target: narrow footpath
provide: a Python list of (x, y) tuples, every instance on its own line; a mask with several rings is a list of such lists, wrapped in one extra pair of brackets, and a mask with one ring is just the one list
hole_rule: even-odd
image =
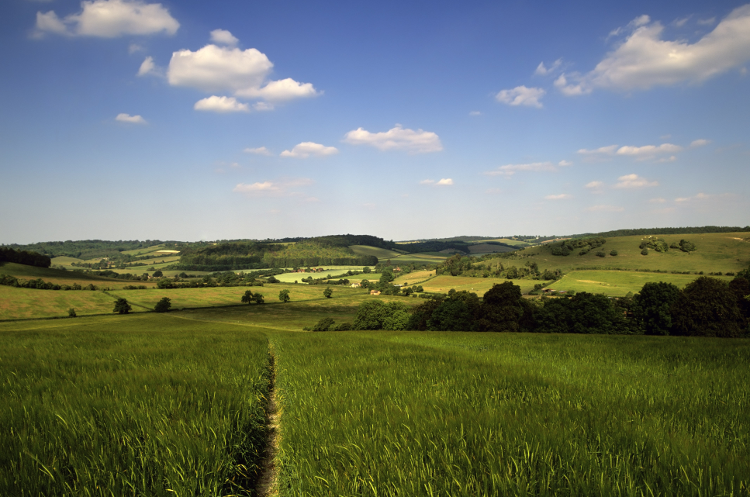
[(278, 469), (275, 463), (279, 445), (279, 428), (280, 414), (277, 403), (275, 383), (276, 375), (276, 367), (275, 356), (271, 347), (269, 347), (271, 373), (268, 406), (266, 410), (267, 414), (267, 424), (268, 430), (266, 448), (261, 468), (261, 472), (256, 487), (256, 492), (259, 497), (270, 497), (278, 495)]

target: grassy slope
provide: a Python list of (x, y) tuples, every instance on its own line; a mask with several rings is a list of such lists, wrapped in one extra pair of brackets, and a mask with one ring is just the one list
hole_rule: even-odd
[(383, 259), (395, 258), (403, 254), (398, 252), (382, 248), (375, 247), (363, 245), (353, 245), (349, 247), (355, 254), (360, 255), (369, 255), (377, 257), (379, 260)]
[[(629, 292), (638, 293), (646, 282), (665, 282), (674, 284), (680, 288), (684, 288), (688, 284), (696, 279), (697, 275), (682, 275), (624, 271), (602, 271), (586, 270), (584, 271), (573, 271), (567, 274), (560, 280), (550, 285), (549, 288), (561, 291), (575, 290), (577, 292), (599, 293), (611, 296), (624, 296)], [(733, 277), (721, 276), (714, 276), (728, 282)]]
[[(605, 245), (582, 256), (577, 255), (577, 252), (565, 257), (551, 255), (549, 251), (540, 247), (529, 248), (519, 253), (519, 260), (508, 259), (508, 264), (520, 266), (527, 260), (536, 261), (541, 269), (561, 269), (566, 272), (585, 266), (595, 266), (605, 268), (642, 269), (658, 269), (667, 271), (716, 272), (736, 272), (745, 268), (750, 264), (750, 242), (746, 241), (747, 233), (723, 233), (719, 234), (675, 235), (659, 235), (669, 244), (684, 239), (689, 240), (696, 244), (697, 250), (691, 253), (685, 253), (671, 248), (667, 253), (658, 253), (650, 250), (647, 256), (641, 256), (639, 246), (643, 237), (639, 236), (618, 237), (608, 238)], [(600, 249), (608, 255), (604, 258), (594, 255)], [(618, 250), (618, 256), (613, 257), (608, 254), (613, 249)]]
[(93, 284), (98, 287), (121, 288), (128, 285), (143, 285), (151, 287), (155, 286), (155, 283), (151, 282), (120, 280), (93, 275), (78, 271), (71, 271), (47, 268), (42, 268), (12, 263), (0, 263), (0, 274), (8, 274), (17, 278), (27, 280), (40, 278), (47, 282), (51, 282), (62, 285), (64, 284), (71, 285), (75, 283), (85, 286), (89, 284)]
[(421, 284), (426, 292), (434, 292), (447, 293), (451, 288), (461, 292), (463, 290), (475, 293), (481, 297), (495, 284), (501, 284), (507, 281), (511, 281), (516, 285), (520, 286), (522, 292), (525, 293), (533, 289), (534, 285), (540, 283), (545, 283), (544, 281), (532, 280), (507, 280), (503, 278), (480, 278), (457, 276), (441, 275)]

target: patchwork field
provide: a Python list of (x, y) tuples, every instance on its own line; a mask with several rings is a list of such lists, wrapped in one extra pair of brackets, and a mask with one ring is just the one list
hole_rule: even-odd
[[(552, 256), (549, 250), (539, 247), (532, 247), (519, 252), (517, 256), (507, 260), (510, 265), (521, 265), (529, 260), (536, 261), (541, 269), (561, 269), (565, 272), (581, 269), (657, 269), (666, 271), (715, 272), (737, 272), (747, 267), (750, 262), (750, 233), (719, 233), (717, 234), (670, 235), (658, 235), (669, 244), (685, 239), (693, 242), (697, 247), (696, 252), (686, 253), (671, 248), (667, 253), (659, 253), (650, 249), (648, 256), (641, 255), (639, 246), (644, 237), (640, 236), (612, 237), (601, 247), (582, 256), (576, 252), (568, 256)], [(598, 257), (594, 254), (601, 249), (606, 253), (606, 257)], [(618, 252), (617, 256), (609, 256), (612, 249)]]
[[(646, 282), (665, 282), (675, 284), (678, 288), (683, 288), (696, 279), (697, 275), (690, 275), (621, 271), (572, 271), (556, 282), (552, 283), (548, 288), (560, 291), (568, 291), (572, 290), (579, 292), (599, 293), (611, 296), (624, 296), (629, 292), (638, 293)], [(713, 277), (729, 282), (733, 277), (721, 276)]]

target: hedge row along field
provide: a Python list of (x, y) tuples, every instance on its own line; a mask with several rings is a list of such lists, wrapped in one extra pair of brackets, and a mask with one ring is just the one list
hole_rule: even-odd
[(265, 409), (270, 377), (267, 337), (242, 327), (182, 320), (166, 316), (145, 315), (74, 320), (0, 324), (0, 396), (3, 400), (0, 415), (0, 496), (103, 495), (185, 496), (192, 495), (248, 495), (266, 442)]
[(377, 332), (373, 333), (275, 334), (270, 338), (276, 352), (277, 392), (282, 406), (280, 456), (280, 494), (286, 496), (357, 495), (746, 495), (750, 490), (750, 419), (747, 414), (750, 407), (750, 342), (734, 339), (691, 339), (668, 337), (573, 336), (500, 334)]

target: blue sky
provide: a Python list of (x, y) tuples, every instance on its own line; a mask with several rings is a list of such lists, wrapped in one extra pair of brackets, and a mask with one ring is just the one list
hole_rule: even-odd
[(93, 238), (205, 240), (366, 233), (394, 240), (462, 235), (564, 234), (642, 227), (750, 224), (750, 205), (745, 186), (750, 183), (750, 5), (739, 2), (320, 2), (159, 2), (119, 0), (7, 0), (0, 5), (0, 174), (0, 243)]

